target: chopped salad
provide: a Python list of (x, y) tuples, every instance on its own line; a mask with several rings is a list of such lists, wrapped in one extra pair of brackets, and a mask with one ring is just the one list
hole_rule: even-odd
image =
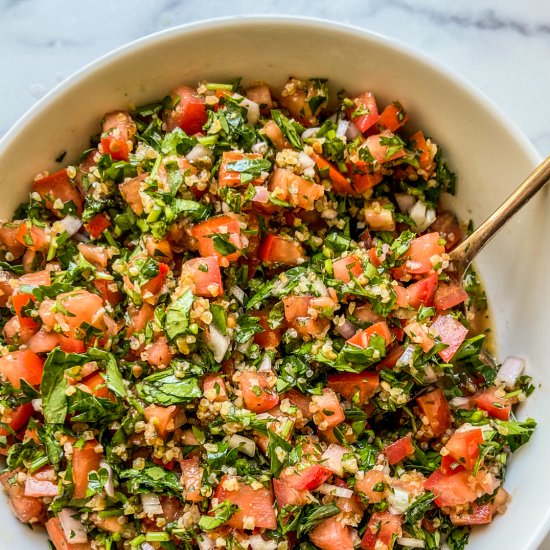
[(484, 346), (485, 294), (473, 270), (461, 282), (454, 279), (448, 253), (468, 231), (441, 204), (441, 196), (454, 193), (455, 179), (436, 143), (417, 128), (398, 100), (381, 107), (369, 90), (354, 96), (341, 92), (330, 102), (326, 79), (290, 80), (276, 94), (263, 82), (243, 89), (240, 82), (180, 87), (160, 102), (104, 115), (102, 131), (76, 164), (35, 177), (28, 201), (0, 226), (0, 308), (2, 328), (0, 364), (0, 448), (7, 465), (0, 479), (17, 519), (33, 526), (44, 525), (56, 550), (135, 549), (353, 550), (465, 548), (470, 526), (488, 523), (505, 510), (510, 497), (503, 486), (509, 454), (528, 441), (537, 423), (517, 420), (512, 409), (534, 390), (521, 359), (510, 357), (499, 365)]

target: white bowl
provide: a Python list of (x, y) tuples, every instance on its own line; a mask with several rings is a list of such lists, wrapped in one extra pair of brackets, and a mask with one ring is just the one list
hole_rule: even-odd
[[(47, 95), (20, 120), (0, 142), (0, 215), (7, 218), (25, 197), (35, 173), (56, 167), (55, 158), (66, 149), (66, 161), (75, 161), (88, 144), (88, 137), (98, 131), (98, 121), (106, 111), (143, 103), (162, 97), (178, 84), (205, 80), (226, 81), (242, 75), (244, 82), (265, 80), (277, 90), (290, 75), (329, 78), (333, 90), (373, 90), (381, 104), (398, 98), (412, 115), (410, 126), (424, 129), (443, 147), (452, 167), (458, 172), (458, 193), (452, 205), (459, 216), (481, 222), (522, 180), (539, 161), (536, 151), (511, 122), (474, 88), (433, 61), (403, 45), (353, 27), (309, 19), (273, 17), (254, 17), (211, 21), (175, 28), (142, 39), (107, 55), (78, 72)], [(489, 245), (478, 261), (492, 308), (499, 358), (512, 354), (526, 358), (529, 372), (539, 388), (519, 410), (520, 418), (535, 417), (540, 424), (531, 442), (513, 457), (505, 486), (514, 496), (508, 512), (483, 529), (475, 529), (469, 549), (534, 550), (542, 540), (550, 524), (550, 478), (546, 463), (550, 449), (550, 407), (545, 403), (549, 393), (543, 378), (547, 356), (547, 319), (550, 303), (547, 283), (550, 243), (543, 237), (550, 234), (550, 216), (546, 216), (548, 197), (543, 194), (514, 219)], [(28, 550), (47, 548), (45, 536), (34, 534), (14, 519), (6, 503), (0, 510), (0, 548), (23, 543)]]

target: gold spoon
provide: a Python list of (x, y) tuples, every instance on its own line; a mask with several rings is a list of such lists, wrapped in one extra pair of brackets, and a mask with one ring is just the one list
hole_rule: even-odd
[(550, 180), (550, 155), (537, 167), (491, 216), (486, 219), (467, 239), (450, 252), (450, 260), (459, 281), (462, 280), (464, 274), (475, 257), (497, 232)]

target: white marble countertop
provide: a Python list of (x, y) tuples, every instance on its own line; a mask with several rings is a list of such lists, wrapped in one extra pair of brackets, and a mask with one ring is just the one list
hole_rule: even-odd
[[(211, 17), (248, 14), (279, 14), (313, 16), (349, 23), (398, 39), (417, 48), (464, 76), (494, 101), (531, 140), (542, 156), (550, 154), (550, 103), (546, 90), (550, 85), (550, 2), (546, 0), (453, 0), (315, 0), (255, 0), (142, 0), (138, 3), (131, 0), (76, 1), (50, 0), (0, 0), (0, 136), (42, 95), (74, 71), (102, 54), (129, 41), (171, 26)], [(550, 550), (550, 537), (542, 548)]]

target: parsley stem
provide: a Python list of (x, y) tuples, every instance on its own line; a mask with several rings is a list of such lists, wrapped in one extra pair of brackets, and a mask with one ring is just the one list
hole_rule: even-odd
[(165, 532), (148, 532), (145, 536), (146, 541), (151, 542), (158, 542), (169, 541), (170, 539), (170, 534)]
[(37, 458), (32, 462), (30, 466), (29, 471), (31, 474), (38, 470), (49, 463), (49, 460), (47, 455), (42, 455)]
[(233, 89), (233, 84), (210, 83), (209, 83), (207, 83), (206, 86), (207, 90), (211, 91), (222, 90), (232, 91)]

